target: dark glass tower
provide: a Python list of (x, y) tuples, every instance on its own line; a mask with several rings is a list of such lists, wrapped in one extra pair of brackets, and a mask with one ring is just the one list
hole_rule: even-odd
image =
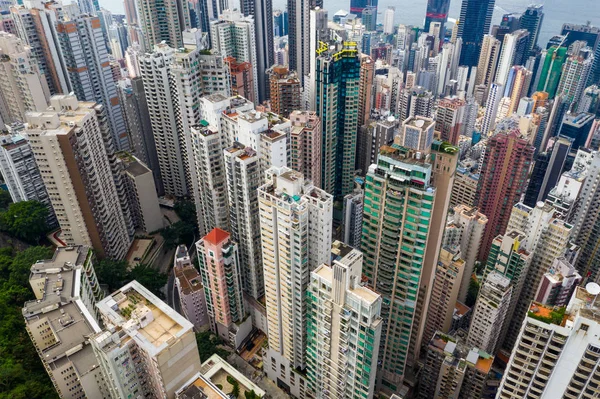
[[(362, 18), (362, 12), (365, 8), (370, 7), (375, 7), (377, 10), (378, 0), (350, 0), (350, 12), (353, 14), (357, 15), (357, 17)], [(375, 11), (375, 16), (377, 13), (375, 9)]]
[(445, 34), (445, 24), (447, 21), (448, 13), (450, 4), (450, 0), (428, 0), (427, 8), (424, 27), (424, 31), (428, 32), (430, 28), (431, 22), (437, 22), (441, 23), (440, 35), (440, 39), (443, 39)]
[(463, 46), (460, 58), (460, 65), (472, 67), (477, 65), (483, 39), (483, 36), (489, 32), (495, 3), (495, 0), (463, 0), (462, 2), (460, 18), (458, 30), (458, 37), (462, 38), (463, 42)]
[(542, 5), (530, 5), (520, 19), (520, 29), (527, 29), (530, 33), (529, 38), (528, 47), (527, 51), (530, 52), (537, 46), (538, 38), (544, 16), (543, 7)]

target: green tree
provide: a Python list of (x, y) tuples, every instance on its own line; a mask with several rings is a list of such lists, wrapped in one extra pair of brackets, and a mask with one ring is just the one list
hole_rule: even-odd
[(195, 205), (192, 201), (188, 200), (183, 200), (177, 202), (174, 207), (174, 210), (182, 221), (187, 222), (195, 226), (197, 218)]
[(197, 345), (201, 361), (204, 362), (213, 355), (216, 354), (225, 359), (229, 356), (229, 352), (226, 350), (219, 347), (222, 343), (220, 338), (209, 331), (205, 331), (196, 334)]
[(22, 201), (8, 205), (8, 209), (0, 214), (0, 225), (2, 229), (15, 237), (31, 243), (39, 243), (40, 239), (44, 237), (49, 230), (47, 223), (48, 211), (47, 207), (38, 201)]
[(128, 264), (125, 260), (102, 259), (94, 262), (94, 268), (97, 276), (100, 283), (108, 285), (109, 292), (112, 292), (121, 287), (128, 278)]
[(231, 376), (227, 376), (226, 380), (227, 380), (228, 383), (232, 385), (232, 390), (230, 393), (231, 396), (235, 398), (238, 398), (240, 391), (239, 383), (236, 379)]
[(23, 316), (21, 312), (24, 302), (35, 298), (29, 287), (28, 278), (32, 264), (39, 260), (51, 258), (53, 251), (50, 247), (31, 247), (16, 254), (12, 248), (0, 248), (0, 399), (56, 398), (58, 397), (43, 367), (26, 331)]
[(468, 287), (467, 296), (465, 301), (466, 303), (465, 304), (470, 307), (474, 306), (477, 298), (480, 286), (480, 284), (477, 280), (475, 276), (472, 276)]
[(137, 264), (128, 274), (128, 280), (135, 280), (156, 295), (160, 297), (164, 297), (160, 290), (166, 285), (168, 279), (167, 275), (161, 273), (155, 269), (145, 264)]
[(4, 210), (8, 208), (9, 204), (13, 203), (9, 191), (0, 189), (0, 210)]
[(253, 390), (249, 391), (245, 391), (245, 393), (244, 394), (246, 399), (260, 399), (263, 397), (259, 395)]

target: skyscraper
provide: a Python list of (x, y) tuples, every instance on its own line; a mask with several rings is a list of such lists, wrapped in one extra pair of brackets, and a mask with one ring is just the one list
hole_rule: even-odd
[[(311, 280), (307, 297), (309, 305), (307, 328), (308, 376), (309, 386), (315, 398), (345, 398), (360, 399), (374, 396), (376, 378), (379, 344), (383, 322), (380, 316), (382, 297), (370, 289), (361, 285), (362, 253), (336, 240), (333, 244), (331, 266), (325, 264), (321, 265), (311, 273)], [(352, 363), (354, 367), (348, 367), (347, 363)]]
[(240, 11), (245, 16), (252, 16), (254, 20), (255, 43), (256, 49), (256, 68), (258, 72), (258, 95), (257, 99), (260, 103), (269, 97), (269, 81), (266, 72), (274, 63), (274, 45), (273, 38), (274, 34), (273, 25), (272, 0), (240, 0)]
[(425, 21), (424, 26), (424, 31), (429, 33), (431, 23), (435, 22), (440, 23), (440, 27), (439, 38), (442, 41), (445, 36), (445, 24), (447, 21), (448, 13), (450, 4), (450, 0), (428, 0), (427, 5)]
[(204, 286), (207, 309), (211, 325), (211, 330), (225, 341), (237, 348), (237, 339), (232, 341), (231, 336), (235, 336), (238, 332), (238, 326), (244, 321), (246, 314), (242, 292), (242, 279), (239, 250), (237, 244), (231, 241), (230, 234), (220, 228), (215, 228), (196, 243), (199, 260), (199, 266)]
[(488, 87), (493, 83), (496, 73), (497, 65), (501, 47), (501, 42), (492, 36), (486, 34), (483, 38), (482, 46), (477, 67), (477, 71), (475, 81), (475, 85), (484, 85)]
[[(254, 98), (259, 100), (261, 91), (264, 99), (264, 91), (267, 90), (264, 72), (266, 69), (258, 70), (259, 62), (256, 42), (255, 21), (252, 16), (246, 16), (235, 10), (226, 10), (219, 15), (219, 20), (211, 21), (210, 25), (211, 33), (211, 41), (212, 49), (219, 52), (223, 57), (233, 57), (239, 65), (244, 62), (249, 63), (252, 68)], [(259, 83), (259, 71), (261, 75), (262, 89)]]
[(353, 190), (354, 182), (354, 170), (358, 123), (358, 104), (360, 64), (356, 43), (346, 42), (338, 48), (331, 48), (325, 43), (321, 42), (317, 52), (316, 67), (316, 111), (321, 120), (323, 130), (322, 151), (321, 184), (323, 189), (338, 199), (342, 198)]
[(270, 91), (271, 110), (277, 114), (287, 117), (292, 111), (301, 110), (302, 103), (301, 88), (300, 80), (297, 74), (286, 67), (282, 65), (275, 65), (268, 71)]
[[(578, 287), (567, 307), (554, 307), (535, 302), (528, 308), (527, 317), (521, 328), (517, 342), (512, 352), (498, 391), (498, 399), (514, 399), (526, 397), (528, 392), (540, 397), (570, 396), (574, 397), (597, 396), (600, 391), (592, 380), (597, 378), (596, 366), (600, 360), (598, 354), (599, 349), (596, 337), (600, 332), (600, 327), (596, 313), (598, 309), (595, 295), (589, 293), (582, 287)], [(535, 343), (537, 350), (531, 350), (531, 343)]]
[(291, 149), (289, 165), (291, 169), (295, 170), (303, 174), (305, 178), (311, 180), (315, 187), (321, 187), (321, 152), (322, 128), (321, 121), (314, 111), (294, 111), (289, 115), (289, 119), (292, 125), (290, 136), (290, 145)]
[(482, 137), (487, 137), (492, 134), (495, 128), (496, 124), (496, 119), (500, 102), (502, 98), (504, 87), (503, 85), (496, 83), (492, 83), (489, 91), (485, 106), (485, 112), (481, 127), (481, 133)]
[(395, 8), (390, 6), (385, 10), (384, 14), (383, 29), (383, 33), (388, 35), (393, 33), (394, 31), (394, 24)]
[(113, 77), (99, 17), (86, 15), (82, 15), (72, 20), (58, 22), (56, 29), (57, 30), (65, 64), (73, 91), (79, 101), (96, 102), (104, 107), (116, 150), (126, 150), (130, 148), (130, 142), (127, 132), (127, 127), (119, 99), (115, 81)]
[[(437, 225), (439, 217), (443, 217), (445, 224), (445, 215), (438, 215), (438, 211), (447, 206), (450, 194), (445, 179), (433, 165), (438, 161), (441, 169), (448, 170), (453, 175), (453, 165), (449, 162), (443, 165), (441, 153), (448, 148), (448, 154), (452, 154), (452, 147), (435, 141), (435, 153), (429, 148), (391, 146), (383, 146), (376, 164), (370, 166), (366, 177), (363, 219), (363, 233), (362, 246), (365, 256), (364, 274), (370, 286), (383, 296), (382, 316), (385, 328), (381, 339), (379, 385), (389, 391), (399, 391), (404, 377), (418, 347), (422, 336), (435, 265), (437, 261), (437, 251), (441, 242), (441, 231), (432, 233), (436, 228), (423, 227)], [(437, 187), (432, 185), (434, 177), (441, 188), (438, 210), (434, 209)], [(420, 210), (410, 216), (406, 213), (409, 206)], [(411, 197), (410, 205), (403, 199), (407, 196)], [(396, 301), (391, 298), (403, 298)]]
[(497, 74), (494, 81), (506, 86), (508, 81), (509, 73), (512, 67), (516, 65), (523, 65), (526, 59), (528, 40), (530, 33), (523, 29), (522, 29), (506, 35), (503, 40), (502, 49), (499, 60)]
[(577, 103), (580, 99), (587, 85), (587, 80), (592, 68), (594, 60), (594, 56), (591, 49), (586, 47), (581, 50), (576, 54), (571, 55), (565, 62), (560, 80), (557, 89), (557, 95), (561, 95), (566, 103)]
[(555, 140), (551, 153), (542, 153), (538, 154), (525, 196), (524, 203), (530, 207), (535, 207), (537, 202), (546, 200), (548, 194), (556, 185), (561, 175), (567, 157), (571, 148), (572, 142), (566, 138), (562, 137)]
[(244, 291), (254, 298), (259, 300), (264, 294), (264, 282), (262, 266), (262, 257), (260, 237), (260, 219), (257, 211), (258, 203), (257, 189), (263, 182), (263, 176), (261, 172), (261, 161), (255, 150), (237, 143), (223, 151), (227, 184), (227, 192), (229, 215), (229, 220), (233, 240), (238, 243), (242, 280)]
[(462, 0), (461, 12), (458, 27), (458, 37), (463, 39), (463, 46), (460, 59), (460, 65), (465, 65), (471, 67), (477, 65), (482, 43), (483, 36), (489, 33), (493, 11), (494, 10), (495, 0)]
[[(323, 8), (323, 0), (288, 0), (287, 5), (289, 28), (288, 36), (289, 60), (289, 65), (290, 69), (296, 71), (301, 82), (303, 85), (305, 77), (311, 72), (311, 35), (318, 30), (317, 26), (312, 26), (313, 22), (316, 25), (316, 21), (311, 20), (311, 15), (316, 7)], [(317, 37), (315, 42), (322, 39)], [(326, 11), (325, 14), (325, 23), (326, 21)]]
[(543, 5), (537, 4), (531, 4), (526, 10), (520, 17), (520, 29), (525, 29), (531, 33), (528, 39), (527, 53), (529, 53), (534, 50), (538, 43), (539, 32), (540, 32), (544, 17)]
[(200, 369), (200, 360), (193, 328), (193, 324), (167, 305), (143, 286), (134, 280), (96, 304), (106, 330), (93, 335), (90, 341), (108, 389), (107, 396), (119, 398), (140, 396), (174, 398), (177, 389)]
[(24, 121), (26, 111), (43, 111), (47, 107), (50, 94), (47, 85), (46, 79), (42, 76), (30, 47), (24, 45), (22, 41), (15, 35), (0, 31), (0, 103), (4, 104), (6, 108), (0, 106), (0, 117), (6, 124)]
[(504, 233), (510, 216), (510, 211), (513, 205), (518, 202), (526, 187), (527, 177), (532, 160), (534, 149), (525, 137), (523, 137), (518, 129), (498, 132), (488, 139), (487, 146), (481, 169), (481, 175), (479, 180), (477, 193), (478, 199), (477, 205), (482, 213), (486, 215), (489, 221), (486, 228), (479, 257), (480, 261), (486, 261), (492, 242), (495, 237)]
[[(350, 0), (350, 12), (353, 14), (357, 15), (358, 18), (362, 18), (362, 13), (366, 7), (373, 7), (376, 9), (378, 4), (378, 0)], [(375, 14), (377, 13), (375, 9)]]
[(152, 49), (154, 45), (164, 42), (168, 45), (175, 48), (179, 48), (183, 46), (183, 41), (182, 32), (186, 29), (191, 28), (191, 24), (188, 1), (184, 0), (168, 0), (164, 1), (150, 0), (137, 0), (137, 4), (138, 16), (144, 37), (144, 45), (147, 50)]
[(598, 227), (600, 224), (600, 208), (597, 204), (600, 197), (599, 183), (600, 179), (600, 153), (595, 152), (592, 156), (591, 163), (588, 169), (588, 174), (579, 193), (579, 206), (575, 209), (573, 219), (573, 235), (575, 238), (575, 243), (581, 247), (581, 252), (577, 264), (577, 269), (584, 279), (590, 279), (587, 281), (598, 281), (600, 274), (600, 253), (597, 249), (600, 238), (600, 231)]
[(436, 131), (441, 132), (441, 139), (455, 145), (459, 144), (458, 143), (464, 116), (464, 109), (465, 101), (462, 100), (456, 97), (446, 98), (439, 101), (436, 117)]
[(554, 46), (542, 52), (542, 60), (539, 67), (538, 73), (539, 77), (536, 75), (536, 81), (538, 82), (537, 89), (540, 92), (544, 92), (548, 93), (548, 98), (552, 99), (555, 95), (560, 81), (561, 80), (562, 68), (567, 56), (567, 47), (558, 47)]
[(307, 365), (307, 315), (309, 308), (305, 294), (308, 289), (310, 281), (306, 277), (311, 269), (330, 261), (332, 228), (333, 198), (323, 190), (316, 188), (299, 173), (288, 168), (274, 168), (267, 170), (266, 183), (258, 191), (266, 308), (268, 323), (268, 347), (265, 359), (265, 371), (272, 380), (281, 380), (289, 387), (289, 391), (296, 397), (303, 397), (307, 389), (307, 382), (294, 369), (304, 370)]

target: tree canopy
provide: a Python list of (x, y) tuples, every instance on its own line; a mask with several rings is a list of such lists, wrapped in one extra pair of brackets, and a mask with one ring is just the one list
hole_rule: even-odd
[(168, 277), (148, 265), (140, 264), (128, 271), (128, 263), (125, 261), (121, 261), (110, 259), (103, 259), (95, 262), (94, 267), (96, 274), (100, 283), (108, 285), (109, 292), (112, 292), (118, 289), (129, 281), (136, 280), (142, 285), (159, 297), (163, 297), (161, 290), (167, 282)]
[(8, 208), (9, 204), (13, 203), (12, 202), (12, 199), (9, 192), (6, 190), (0, 189), (0, 210), (4, 210)]
[(0, 228), (4, 231), (15, 237), (36, 245), (41, 240), (49, 230), (47, 222), (48, 212), (48, 208), (43, 204), (37, 201), (23, 201), (10, 204), (6, 210), (0, 213)]
[(33, 398), (52, 399), (58, 397), (50, 380), (26, 331), (23, 316), (21, 310), (25, 301), (34, 299), (33, 293), (29, 288), (28, 281), (31, 265), (38, 260), (51, 258), (53, 251), (51, 247), (29, 247), (20, 253), (14, 253), (14, 248), (0, 248), (0, 255), (0, 399), (24, 399)]

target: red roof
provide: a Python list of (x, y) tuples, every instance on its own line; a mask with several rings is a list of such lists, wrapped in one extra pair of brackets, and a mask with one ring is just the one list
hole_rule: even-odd
[(229, 239), (230, 235), (229, 233), (223, 230), (218, 228), (214, 228), (212, 231), (207, 234), (204, 238), (204, 240), (214, 245), (217, 245), (222, 242)]

